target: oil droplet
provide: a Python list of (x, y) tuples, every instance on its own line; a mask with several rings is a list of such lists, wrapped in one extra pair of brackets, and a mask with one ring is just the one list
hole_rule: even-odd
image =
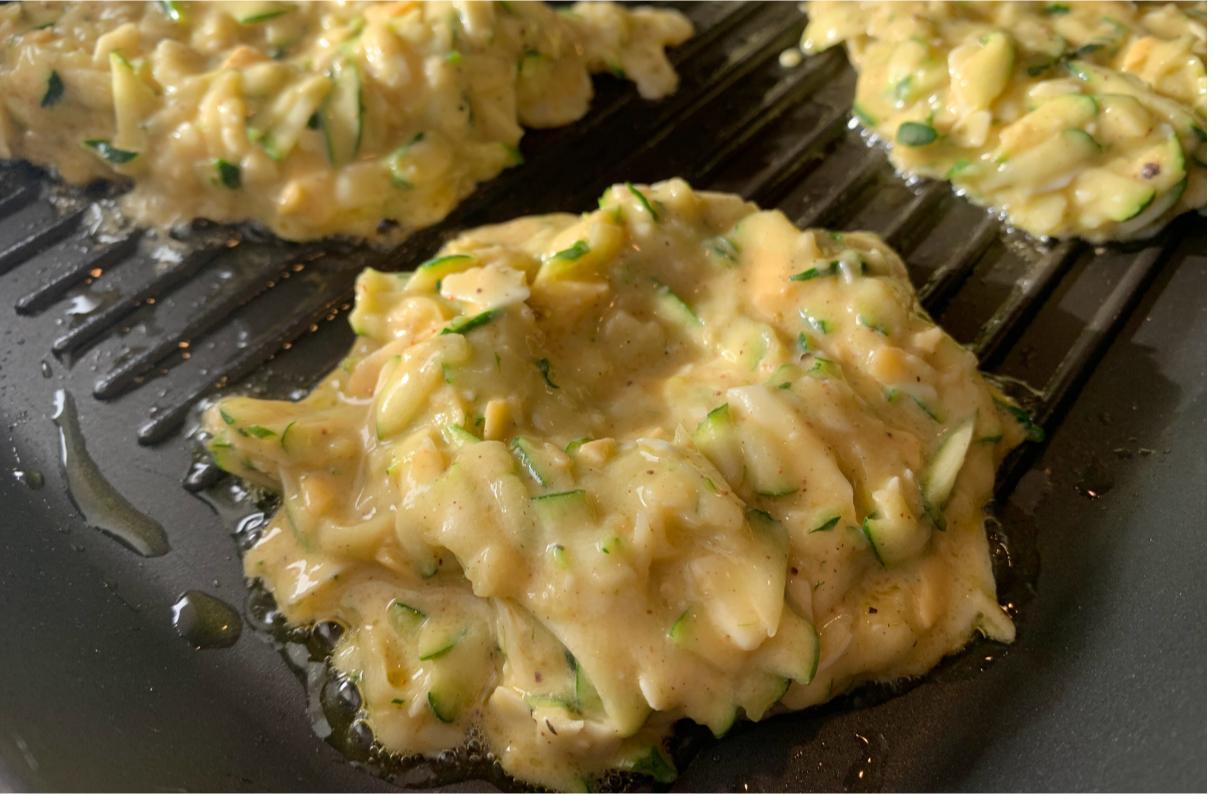
[(40, 471), (30, 469), (26, 470), (18, 469), (13, 471), (14, 479), (32, 490), (38, 490), (42, 488), (44, 484), (44, 477)]
[(198, 649), (226, 648), (232, 646), (240, 636), (242, 627), (240, 616), (236, 610), (225, 602), (203, 592), (191, 590), (182, 594), (172, 607), (172, 622), (177, 633)]
[(881, 789), (883, 760), (886, 748), (886, 739), (880, 732), (872, 738), (856, 733), (855, 737), (860, 744), (863, 756), (849, 769), (843, 785), (843, 790), (849, 792), (873, 792)]
[(61, 389), (56, 391), (54, 399), (55, 411), (51, 418), (59, 429), (60, 461), (67, 482), (69, 498), (88, 524), (104, 532), (143, 556), (148, 557), (161, 556), (169, 551), (167, 536), (161, 525), (134, 507), (104, 476), (89, 454), (80, 428), (75, 403), (71, 395)]
[(101, 301), (92, 295), (84, 294), (74, 296), (69, 302), (69, 305), (65, 313), (71, 316), (91, 314), (94, 311), (101, 305)]
[(1112, 476), (1104, 465), (1098, 460), (1092, 460), (1080, 474), (1079, 482), (1074, 485), (1077, 491), (1091, 500), (1095, 500), (1109, 493), (1114, 485)]

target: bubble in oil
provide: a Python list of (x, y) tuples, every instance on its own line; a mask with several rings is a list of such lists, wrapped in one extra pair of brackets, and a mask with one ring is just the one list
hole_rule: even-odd
[(256, 544), (267, 521), (265, 513), (259, 512), (246, 516), (239, 520), (233, 533), (238, 545), (242, 552), (247, 551)]
[(362, 697), (357, 685), (346, 676), (335, 674), (327, 677), (320, 694), (321, 705), (332, 726), (346, 726), (353, 722), (363, 705)]
[(201, 491), (217, 483), (223, 476), (223, 471), (209, 461), (200, 460), (192, 463), (190, 468), (183, 482), (184, 487), (191, 492)]
[(246, 617), (255, 628), (272, 633), (282, 630), (286, 625), (286, 621), (278, 610), (277, 605), (270, 593), (261, 587), (255, 587), (250, 590), (246, 603)]
[(313, 657), (319, 661), (325, 659), (332, 653), (345, 629), (341, 624), (334, 621), (325, 620), (314, 624), (309, 632), (307, 643), (309, 650)]
[(224, 601), (200, 591), (191, 590), (181, 595), (172, 607), (172, 623), (178, 634), (197, 649), (227, 648), (233, 645), (240, 637), (242, 626), (239, 613)]
[(40, 490), (45, 483), (45, 479), (42, 473), (33, 469), (17, 469), (13, 471), (14, 479), (32, 490)]
[(855, 737), (861, 748), (861, 757), (847, 772), (842, 788), (846, 792), (873, 792), (881, 789), (883, 765), (887, 744), (883, 734), (877, 733), (871, 737), (855, 733)]
[(1103, 462), (1098, 459), (1094, 458), (1078, 473), (1078, 479), (1074, 486), (1077, 492), (1091, 500), (1096, 500), (1106, 495), (1113, 489), (1114, 483), (1113, 476)]

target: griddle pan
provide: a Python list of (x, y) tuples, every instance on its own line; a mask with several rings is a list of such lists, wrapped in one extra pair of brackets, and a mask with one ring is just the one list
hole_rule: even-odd
[[(703, 3), (683, 5), (699, 35), (674, 53), (683, 82), (675, 97), (645, 104), (622, 82), (600, 78), (592, 113), (577, 124), (524, 137), (525, 164), (486, 184), (447, 220), (389, 252), (335, 242), (291, 246), (247, 230), (195, 224), (172, 245), (141, 231), (104, 232), (106, 189), (66, 190), (28, 166), (4, 167), (0, 179), (0, 413), (7, 436), (0, 458), (0, 788), (118, 790), (383, 790), (442, 781), (404, 767), (383, 773), (353, 763), (317, 735), (327, 729), (298, 674), (301, 645), (279, 646), (248, 604), (230, 510), (220, 515), (182, 483), (230, 494), (233, 484), (197, 462), (188, 422), (197, 400), (223, 389), (279, 397), (298, 395), (341, 359), (353, 337), (344, 321), (359, 268), (408, 269), (458, 229), (535, 212), (589, 209), (605, 185), (685, 176), (696, 188), (734, 191), (786, 212), (799, 224), (878, 231), (904, 255), (928, 309), (992, 371), (1005, 376), (1049, 432), (1046, 443), (1027, 446), (1003, 473), (991, 531), (1001, 594), (1020, 627), (1015, 646), (977, 643), (914, 686), (871, 687), (815, 710), (738, 728), (720, 743), (685, 732), (677, 790), (1102, 789), (1199, 789), (1205, 785), (1205, 609), (1206, 237), (1203, 217), (1182, 217), (1151, 242), (1096, 250), (1079, 243), (1042, 244), (1007, 229), (936, 182), (908, 187), (847, 123), (855, 77), (839, 49), (782, 69), (776, 56), (796, 43), (804, 18), (794, 4)], [(203, 591), (242, 610), (245, 630), (230, 649), (194, 650), (172, 627), (172, 605), (184, 591)], [(93, 523), (163, 528), (169, 553), (147, 558), (87, 522), (68, 496), (67, 472)], [(507, 782), (492, 776), (455, 785), (468, 790)], [(60, 425), (68, 435), (69, 468), (60, 461)], [(78, 410), (80, 435), (70, 432), (70, 403)]]

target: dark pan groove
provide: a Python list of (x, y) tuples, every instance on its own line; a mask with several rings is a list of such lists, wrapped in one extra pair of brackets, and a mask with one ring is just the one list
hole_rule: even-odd
[(975, 265), (995, 240), (999, 231), (999, 223), (992, 217), (986, 214), (981, 221), (973, 227), (969, 235), (956, 247), (950, 255), (933, 273), (930, 278), (919, 290), (920, 302), (930, 312), (938, 312), (960, 287)]
[(1004, 351), (1014, 332), (1020, 329), (1036, 307), (1045, 299), (1050, 288), (1054, 286), (1062, 276), (1068, 266), (1082, 250), (1080, 244), (1073, 241), (1064, 241), (1053, 246), (1047, 256), (1041, 260), (1028, 277), (1019, 282), (1007, 299), (982, 327), (973, 345), (982, 367), (986, 367), (1000, 354)]
[(36, 193), (34, 185), (30, 183), (24, 183), (13, 186), (5, 186), (6, 192), (0, 196), (0, 218), (31, 201)]
[[(76, 228), (83, 213), (80, 209), (61, 216), (54, 207), (46, 202), (31, 202), (23, 206), (5, 220), (4, 224), (0, 224), (0, 236), (8, 235), (6, 239), (15, 240), (0, 251), (0, 276), (61, 240)], [(15, 239), (9, 228), (17, 227)]]
[(1039, 411), (1041, 423), (1050, 426), (1060, 418), (1063, 407), (1108, 343), (1124, 318), (1164, 263), (1175, 244), (1175, 240), (1167, 240), (1149, 245), (1136, 255), (1098, 310), (1086, 324), (1070, 347), (1045, 388)]
[(806, 135), (801, 145), (789, 148), (750, 184), (745, 191), (760, 206), (771, 206), (790, 191), (798, 180), (823, 156), (822, 149), (833, 140), (837, 139), (844, 133), (850, 112), (849, 108), (845, 107), (824, 113), (819, 124)]
[(879, 235), (885, 239), (888, 244), (897, 249), (905, 238), (914, 233), (919, 222), (932, 212), (949, 192), (944, 182), (931, 181), (917, 192), (912, 200), (905, 203), (900, 211), (884, 226), (876, 230)]
[[(1048, 430), (1054, 428), (1063, 417), (1068, 406), (1132, 309), (1151, 281), (1163, 267), (1177, 242), (1175, 237), (1149, 244), (1134, 256), (1096, 311), (1082, 329), (1051, 376), (1033, 413), (1035, 422)], [(1010, 455), (1004, 466), (997, 484), (996, 499), (1006, 499), (1037, 452), (1034, 446), (1021, 446)]]
[(105, 243), (92, 249), (82, 248), (81, 241), (70, 238), (55, 245), (40, 254), (50, 261), (67, 263), (52, 274), (47, 281), (34, 291), (24, 294), (16, 303), (15, 307), (19, 314), (35, 314), (44, 310), (78, 284), (94, 269), (104, 270), (122, 262), (132, 253), (139, 240), (139, 235), (131, 233), (113, 242)]
[(176, 432), (196, 403), (214, 388), (222, 388), (252, 372), (279, 352), (285, 343), (283, 339), (296, 339), (315, 327), (335, 310), (343, 302), (339, 299), (323, 299), (318, 306), (295, 310), (289, 322), (282, 328), (255, 339), (243, 353), (229, 361), (219, 379), (215, 383), (206, 382), (198, 384), (167, 407), (153, 407), (153, 417), (140, 426), (137, 436), (140, 444), (154, 444), (162, 442)]
[(241, 269), (238, 276), (225, 285), (225, 291), (201, 311), (192, 315), (176, 316), (170, 318), (179, 322), (177, 330), (164, 335), (159, 342), (122, 362), (95, 382), (94, 395), (101, 399), (113, 399), (136, 385), (136, 379), (181, 345), (201, 336), (230, 318), (236, 310), (261, 294), (272, 289), (293, 269), (293, 265), (300, 265), (322, 254), (318, 251), (302, 253), (295, 251), (286, 256), (273, 256), (259, 266)]
[(811, 207), (800, 215), (796, 222), (799, 227), (823, 226), (830, 225), (831, 221), (842, 213), (850, 199), (862, 190), (873, 175), (884, 164), (884, 153), (875, 147), (866, 149), (854, 164), (847, 178), (833, 184), (827, 193), (819, 198)]
[[(52, 351), (57, 355), (68, 353), (78, 353), (90, 343), (109, 330), (150, 299), (169, 291), (195, 274), (205, 265), (213, 260), (223, 249), (218, 247), (195, 249), (178, 262), (154, 276), (116, 302), (90, 315), (82, 322), (65, 333), (56, 337), (52, 344)], [(137, 254), (133, 259), (127, 261), (127, 268), (147, 268), (148, 272), (153, 272), (154, 260), (150, 257)]]
[(691, 173), (688, 180), (694, 184), (698, 184), (735, 156), (774, 122), (779, 117), (788, 112), (793, 105), (805, 103), (821, 82), (837, 71), (840, 65), (838, 60), (830, 56), (835, 53), (826, 53), (808, 62), (808, 68), (793, 73), (774, 88), (760, 105), (761, 112), (743, 119), (727, 128), (724, 134), (719, 134), (724, 143), (713, 155)]

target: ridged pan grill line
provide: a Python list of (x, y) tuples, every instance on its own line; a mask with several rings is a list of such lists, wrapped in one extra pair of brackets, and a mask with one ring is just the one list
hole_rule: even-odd
[[(196, 401), (247, 376), (305, 335), (323, 328), (351, 304), (353, 276), (364, 266), (401, 270), (425, 258), (457, 230), (533, 212), (588, 209), (602, 189), (617, 181), (645, 182), (682, 175), (697, 188), (736, 191), (766, 207), (781, 207), (802, 227), (866, 228), (883, 192), (897, 196), (871, 227), (909, 260), (938, 224), (951, 238), (927, 268), (912, 268), (924, 307), (938, 317), (969, 283), (988, 278), (980, 263), (1013, 253), (1023, 267), (970, 339), (964, 338), (985, 368), (997, 367), (1070, 271), (1097, 259), (1091, 247), (1070, 241), (1041, 247), (1003, 230), (996, 219), (977, 211), (947, 232), (946, 215), (966, 210), (943, 182), (906, 186), (892, 174), (881, 149), (867, 146), (847, 126), (854, 77), (839, 49), (809, 58), (791, 70), (778, 65), (780, 51), (796, 45), (804, 20), (796, 4), (707, 3), (680, 6), (697, 25), (698, 35), (672, 55), (682, 80), (678, 94), (659, 103), (643, 103), (628, 86), (597, 79), (598, 96), (588, 117), (568, 127), (524, 136), (526, 163), (483, 185), (443, 223), (414, 234), (392, 252), (330, 242), (291, 244), (211, 228), (187, 237), (185, 254), (167, 254), (161, 241), (138, 231), (98, 241), (89, 229), (87, 201), (66, 210), (52, 202), (50, 181), (25, 166), (10, 166), (0, 173), (0, 277), (20, 268), (39, 268), (39, 284), (16, 299), (17, 322), (49, 322), (73, 293), (102, 290), (107, 300), (66, 325), (52, 340), (50, 353), (70, 363), (96, 348), (103, 369), (94, 382), (93, 395), (103, 401), (138, 401), (146, 419), (134, 429), (142, 444), (158, 444), (178, 433)], [(1048, 427), (1056, 423), (1146, 286), (1169, 257), (1168, 241), (1102, 254), (1127, 260), (1111, 289), (1085, 324), (1030, 404), (1033, 421)], [(1006, 490), (1032, 453), (1032, 446), (1014, 455), (1001, 485)], [(132, 344), (133, 328), (142, 328), (141, 344)]]

